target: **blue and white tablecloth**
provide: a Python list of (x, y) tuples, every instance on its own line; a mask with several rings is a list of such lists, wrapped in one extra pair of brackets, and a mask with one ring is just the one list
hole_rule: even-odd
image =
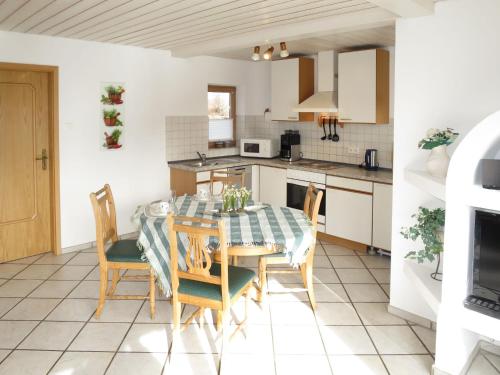
[[(313, 240), (312, 225), (310, 221), (302, 211), (286, 207), (266, 206), (259, 210), (230, 215), (221, 215), (211, 211), (222, 208), (222, 202), (206, 201), (200, 201), (188, 196), (183, 196), (176, 199), (177, 215), (192, 216), (215, 220), (224, 220), (227, 233), (228, 246), (264, 246), (284, 253), (288, 258), (292, 267), (302, 263)], [(139, 226), (139, 234), (138, 243), (156, 273), (159, 286), (168, 297), (171, 293), (170, 268), (170, 252), (165, 218), (148, 216), (147, 206), (139, 206), (133, 218)], [(185, 253), (186, 240), (179, 237), (179, 267), (186, 270)]]

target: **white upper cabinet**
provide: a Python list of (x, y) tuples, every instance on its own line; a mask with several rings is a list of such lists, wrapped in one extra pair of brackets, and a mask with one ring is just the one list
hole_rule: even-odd
[(272, 61), (271, 66), (271, 106), (272, 120), (281, 121), (314, 121), (314, 113), (301, 113), (293, 112), (293, 108), (309, 97), (314, 94), (314, 60), (307, 58), (292, 58), (280, 60)]
[(339, 54), (338, 69), (338, 97), (339, 121), (346, 123), (361, 123), (384, 124), (389, 123), (389, 51), (380, 49), (368, 50), (349, 52)]

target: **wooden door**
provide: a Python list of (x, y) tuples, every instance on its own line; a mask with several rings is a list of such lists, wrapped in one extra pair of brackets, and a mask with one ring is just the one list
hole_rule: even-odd
[[(49, 122), (51, 116), (49, 98), (49, 73), (45, 72), (6, 70), (0, 70), (0, 263), (50, 251), (52, 246), (51, 179), (50, 173)], [(37, 160), (45, 150), (46, 160)]]

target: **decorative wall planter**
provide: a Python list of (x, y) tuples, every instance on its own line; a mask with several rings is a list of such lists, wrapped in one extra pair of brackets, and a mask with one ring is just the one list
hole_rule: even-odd
[(106, 82), (101, 84), (101, 98), (100, 100), (102, 105), (101, 112), (101, 126), (103, 130), (101, 134), (103, 134), (102, 149), (107, 150), (113, 150), (120, 149), (123, 145), (123, 136), (124, 126), (126, 122), (124, 114), (125, 112), (125, 106), (123, 96), (125, 92), (124, 84), (115, 82)]
[(426, 167), (429, 174), (435, 177), (441, 178), (446, 177), (447, 172), (450, 160), (447, 151), (447, 145), (442, 145), (436, 147), (432, 149), (426, 163)]

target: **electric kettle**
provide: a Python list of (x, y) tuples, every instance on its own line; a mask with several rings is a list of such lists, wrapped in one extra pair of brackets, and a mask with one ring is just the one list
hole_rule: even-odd
[(368, 170), (377, 170), (379, 166), (379, 164), (377, 160), (377, 150), (375, 149), (366, 149), (365, 154), (364, 162), (360, 165), (363, 167)]

